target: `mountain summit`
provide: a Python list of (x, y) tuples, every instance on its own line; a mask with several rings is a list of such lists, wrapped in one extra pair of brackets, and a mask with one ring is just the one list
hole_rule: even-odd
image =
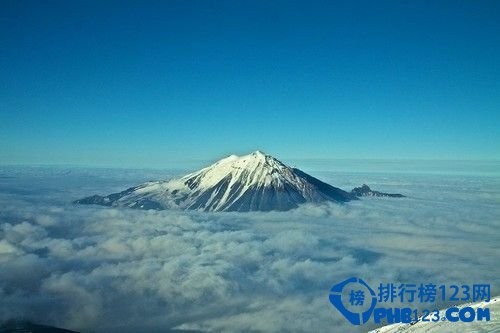
[(74, 202), (80, 204), (95, 204), (107, 206), (124, 206), (141, 209), (190, 209), (206, 211), (265, 211), (278, 210), (283, 211), (293, 209), (304, 203), (311, 202), (316, 203), (328, 201), (339, 202), (345, 202), (358, 199), (356, 194), (344, 191), (323, 182), (297, 169), (289, 167), (275, 158), (260, 151), (256, 151), (248, 155), (240, 156), (232, 155), (218, 161), (210, 166), (180, 178), (167, 181), (148, 182), (121, 192), (104, 196), (94, 195)]

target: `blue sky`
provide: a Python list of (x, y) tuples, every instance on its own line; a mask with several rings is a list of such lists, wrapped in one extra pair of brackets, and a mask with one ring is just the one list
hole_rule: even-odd
[(180, 161), (212, 159), (231, 153), (238, 154), (260, 149), (282, 158), (471, 159), (500, 160), (500, 3), (496, 1), (126, 1), (45, 1), (2, 1), (0, 12), (0, 164), (61, 164), (171, 167)]

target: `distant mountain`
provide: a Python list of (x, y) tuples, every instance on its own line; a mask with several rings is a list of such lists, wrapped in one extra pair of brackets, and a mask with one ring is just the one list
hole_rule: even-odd
[(9, 320), (0, 325), (0, 333), (78, 333), (78, 332), (54, 327), (50, 326), (42, 325), (35, 324), (28, 321), (18, 320)]
[(167, 181), (160, 181), (148, 182), (121, 192), (105, 196), (95, 195), (74, 201), (78, 204), (93, 204), (107, 206), (123, 206), (140, 209), (176, 209), (210, 211), (269, 211), (273, 210), (284, 211), (295, 208), (304, 203), (317, 203), (329, 201), (341, 203), (359, 199), (357, 194), (339, 189), (321, 181), (297, 169), (289, 167), (272, 156), (257, 151), (248, 155), (240, 156), (232, 155), (217, 162), (210, 166), (180, 178)]
[(356, 196), (359, 197), (367, 196), (384, 197), (391, 197), (400, 198), (405, 197), (404, 195), (400, 194), (395, 194), (387, 193), (376, 191), (371, 190), (371, 189), (368, 185), (364, 184), (360, 187), (357, 187), (352, 190), (351, 193)]

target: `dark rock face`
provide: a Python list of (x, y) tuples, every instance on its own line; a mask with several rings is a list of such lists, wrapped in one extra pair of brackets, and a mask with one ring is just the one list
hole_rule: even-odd
[(293, 171), (299, 176), (303, 178), (308, 182), (320, 193), (324, 196), (326, 200), (338, 202), (347, 202), (351, 200), (357, 200), (357, 197), (346, 191), (323, 182), (316, 178), (309, 175), (302, 171), (298, 169), (294, 168)]
[(79, 204), (90, 204), (107, 206), (111, 206), (111, 202), (112, 203), (109, 199), (109, 198), (97, 195), (93, 195), (85, 198), (74, 201), (74, 203)]
[(387, 193), (371, 190), (371, 189), (368, 185), (364, 184), (360, 187), (355, 187), (351, 192), (354, 196), (359, 197), (368, 196), (383, 197), (387, 197), (400, 198), (405, 197), (405, 196), (401, 194), (397, 194)]
[(292, 184), (285, 183), (281, 186), (274, 185), (266, 186), (252, 186), (234, 201), (220, 207), (225, 211), (238, 211), (242, 212), (249, 211), (270, 211), (274, 210), (281, 211), (286, 211), (297, 207), (301, 204), (309, 202), (322, 203), (320, 202), (331, 201), (340, 203), (358, 199), (356, 197), (347, 192), (323, 182), (297, 169), (293, 169), (296, 175), (304, 180), (311, 188), (306, 192), (302, 191)]
[(72, 203), (78, 204), (97, 205), (108, 206), (112, 206), (114, 202), (125, 196), (134, 192), (138, 187), (131, 187), (124, 191), (116, 193), (111, 194), (107, 196), (94, 195), (77, 200), (76, 200)]

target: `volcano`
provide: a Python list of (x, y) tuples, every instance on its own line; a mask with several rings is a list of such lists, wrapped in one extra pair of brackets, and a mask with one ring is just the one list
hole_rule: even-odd
[(289, 167), (275, 158), (260, 151), (256, 151), (250, 154), (242, 156), (231, 155), (207, 167), (178, 179), (163, 181), (148, 182), (121, 192), (105, 196), (95, 195), (74, 201), (78, 204), (94, 204), (108, 206), (122, 206), (139, 209), (154, 209), (158, 210), (171, 209), (210, 211), (236, 211), (240, 212), (255, 211), (287, 211), (305, 203), (335, 202), (340, 203), (358, 199), (359, 194), (354, 192), (348, 192), (330, 185), (298, 169)]

